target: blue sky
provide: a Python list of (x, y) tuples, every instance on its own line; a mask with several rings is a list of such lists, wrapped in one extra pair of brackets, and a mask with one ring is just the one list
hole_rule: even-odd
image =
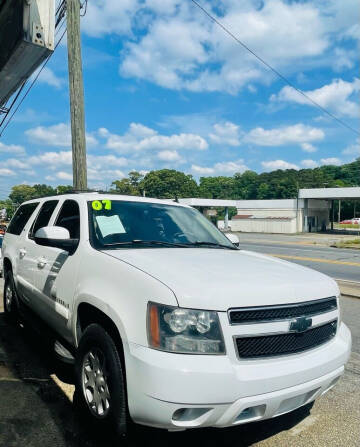
[[(145, 172), (153, 169), (173, 168), (192, 174), (196, 177), (211, 175), (230, 175), (250, 169), (260, 172), (277, 169), (313, 167), (325, 164), (343, 164), (360, 156), (360, 141), (355, 134), (340, 126), (286, 85), (212, 22), (189, 0), (89, 0), (87, 14), (82, 20), (82, 31), (89, 186), (104, 188), (134, 169)], [(283, 0), (240, 0), (204, 1), (200, 2), (252, 49), (317, 102), (354, 128), (359, 129), (360, 106), (359, 50), (360, 33), (358, 0), (287, 1)], [(13, 184), (26, 183), (71, 184), (71, 164), (66, 39), (64, 39), (0, 141), (0, 198), (5, 197)]]

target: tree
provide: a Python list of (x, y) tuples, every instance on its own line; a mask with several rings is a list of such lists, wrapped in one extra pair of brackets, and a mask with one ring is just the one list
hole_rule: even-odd
[(146, 196), (152, 197), (163, 198), (188, 197), (198, 197), (198, 185), (191, 175), (187, 175), (179, 171), (168, 169), (163, 169), (161, 170), (152, 171), (146, 174), (140, 186), (144, 191), (145, 189)]
[(199, 195), (204, 198), (225, 199), (235, 198), (234, 181), (233, 177), (218, 176), (220, 177), (200, 177)]
[(56, 194), (65, 194), (74, 189), (73, 186), (69, 185), (60, 185), (55, 188)]
[(11, 192), (9, 195), (9, 199), (16, 204), (20, 204), (25, 201), (34, 198), (36, 191), (33, 187), (28, 185), (23, 184), (21, 185), (16, 185), (12, 187)]
[(137, 171), (132, 171), (128, 173), (129, 179), (131, 185), (136, 188), (139, 188), (139, 186), (144, 177), (144, 175)]
[(52, 187), (48, 185), (44, 184), (37, 184), (33, 185), (33, 187), (34, 191), (35, 189), (34, 198), (41, 197), (51, 196), (56, 194), (56, 190)]
[(129, 178), (124, 178), (124, 179), (113, 181), (111, 185), (115, 187), (110, 189), (111, 192), (116, 192), (117, 194), (128, 195), (140, 195), (140, 193), (138, 187), (134, 186)]

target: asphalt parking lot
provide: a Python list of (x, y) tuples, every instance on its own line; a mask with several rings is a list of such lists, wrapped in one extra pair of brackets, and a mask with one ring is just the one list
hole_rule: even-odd
[[(292, 413), (272, 420), (226, 429), (204, 429), (174, 433), (142, 427), (135, 427), (127, 441), (117, 441), (101, 437), (80, 418), (72, 402), (73, 389), (71, 368), (65, 366), (56, 361), (46, 340), (29, 329), (9, 326), (4, 320), (2, 312), (2, 291), (0, 293), (0, 447), (22, 446), (33, 447), (111, 447), (118, 445), (138, 446), (143, 445), (159, 447), (202, 444), (210, 447), (215, 446), (313, 447), (360, 447), (360, 348), (359, 343), (360, 299), (343, 297), (344, 318), (350, 326), (354, 336), (354, 351), (345, 373), (337, 386), (316, 402), (312, 408), (304, 407)], [(2, 279), (0, 285), (2, 290)]]

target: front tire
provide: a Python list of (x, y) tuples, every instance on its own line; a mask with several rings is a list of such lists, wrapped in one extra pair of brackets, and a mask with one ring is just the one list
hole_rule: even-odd
[(7, 320), (12, 323), (16, 323), (18, 320), (18, 304), (16, 290), (14, 281), (12, 271), (8, 271), (5, 276), (3, 296), (3, 301), (4, 313)]
[(107, 434), (111, 430), (115, 435), (120, 436), (126, 435), (128, 423), (124, 373), (118, 350), (111, 336), (98, 324), (91, 324), (86, 329), (81, 338), (76, 357), (75, 369), (76, 373), (76, 390), (78, 405), (83, 412), (102, 433)]

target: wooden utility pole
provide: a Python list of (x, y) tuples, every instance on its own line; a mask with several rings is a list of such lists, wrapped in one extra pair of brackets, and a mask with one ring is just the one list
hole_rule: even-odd
[(71, 125), (72, 145), (73, 177), (73, 185), (75, 190), (87, 190), (87, 174), (86, 151), (85, 126), (84, 103), (84, 98), (82, 68), (80, 30), (80, 0), (66, 0), (67, 12), (67, 35), (69, 80), (70, 100)]

